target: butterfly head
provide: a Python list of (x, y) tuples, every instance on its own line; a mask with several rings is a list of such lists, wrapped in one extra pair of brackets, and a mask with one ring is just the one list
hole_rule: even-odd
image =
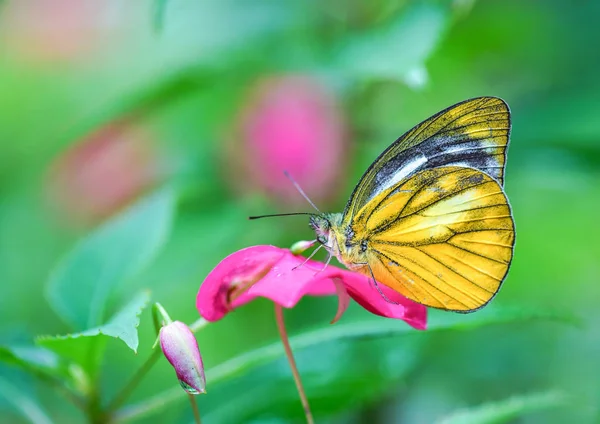
[(341, 214), (322, 214), (320, 215), (311, 215), (309, 222), (309, 224), (316, 234), (317, 242), (324, 246), (329, 252), (337, 256), (338, 253), (336, 235), (341, 222)]
[(323, 215), (312, 215), (309, 220), (309, 224), (315, 232), (317, 237), (317, 241), (321, 244), (327, 247), (330, 237), (331, 223), (327, 217)]

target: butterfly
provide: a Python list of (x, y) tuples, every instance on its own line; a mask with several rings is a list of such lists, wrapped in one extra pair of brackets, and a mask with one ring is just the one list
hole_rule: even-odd
[(316, 234), (318, 243), (348, 268), (371, 277), (380, 294), (385, 296), (377, 284), (382, 284), (410, 299), (429, 307), (458, 312), (473, 312), (484, 306), (495, 296), (507, 275), (512, 260), (515, 240), (515, 227), (508, 199), (503, 189), (506, 158), (511, 128), (509, 107), (503, 100), (493, 97), (480, 97), (461, 102), (447, 108), (414, 127), (396, 140), (371, 164), (354, 189), (342, 213), (328, 213), (310, 214), (309, 222)]

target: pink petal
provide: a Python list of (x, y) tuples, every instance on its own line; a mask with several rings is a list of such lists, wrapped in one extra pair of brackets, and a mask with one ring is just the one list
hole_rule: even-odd
[(335, 316), (330, 324), (336, 323), (341, 317), (346, 310), (348, 306), (350, 301), (350, 297), (342, 281), (338, 278), (331, 279), (335, 285), (338, 297), (338, 308)]
[[(258, 297), (265, 297), (287, 308), (291, 308), (305, 295), (321, 296), (336, 294), (335, 284), (325, 276), (315, 272), (323, 267), (322, 263), (311, 261), (298, 268), (305, 260), (302, 256), (294, 256), (287, 250), (272, 246), (253, 246), (233, 253), (220, 262), (209, 274), (201, 286), (197, 296), (196, 305), (202, 317), (210, 321), (220, 320), (231, 308), (236, 308)], [(237, 298), (228, 306), (227, 294), (233, 281), (250, 277), (253, 272), (263, 274), (260, 280), (248, 288), (246, 292)], [(273, 264), (269, 270), (264, 269), (264, 263)]]
[(366, 285), (361, 281), (346, 279), (345, 284), (350, 296), (365, 309), (374, 314), (390, 318), (401, 319), (413, 327), (420, 330), (425, 330), (427, 322), (427, 308), (423, 305), (419, 304), (408, 299), (391, 289), (379, 283), (379, 287), (388, 299), (398, 303), (394, 304), (388, 302), (382, 297), (374, 286), (368, 282), (368, 277)]
[[(224, 259), (207, 277), (201, 286), (197, 296), (196, 304), (201, 316), (210, 321), (219, 320), (233, 308), (238, 307), (258, 297), (265, 297), (287, 308), (295, 306), (304, 295), (318, 296), (333, 295), (339, 292), (333, 280), (339, 279), (351, 297), (370, 312), (378, 315), (403, 320), (416, 329), (426, 329), (426, 308), (379, 284), (388, 298), (399, 303), (395, 305), (387, 302), (370, 283), (367, 276), (330, 265), (323, 271), (324, 264), (316, 261), (309, 261), (302, 265), (306, 258), (292, 255), (289, 250), (271, 246), (253, 246), (234, 253)], [(244, 279), (253, 283), (247, 290), (228, 305), (227, 293), (230, 289), (232, 282)], [(342, 297), (338, 309), (342, 309), (345, 301)], [(336, 320), (342, 315), (338, 310)], [(255, 282), (253, 275), (259, 276)]]

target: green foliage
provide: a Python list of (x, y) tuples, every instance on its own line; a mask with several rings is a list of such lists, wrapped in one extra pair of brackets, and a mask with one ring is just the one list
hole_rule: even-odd
[(58, 314), (79, 330), (99, 325), (103, 321), (108, 301), (115, 288), (140, 271), (152, 260), (162, 246), (169, 234), (174, 206), (174, 193), (169, 189), (163, 189), (139, 201), (138, 203), (103, 225), (85, 238), (63, 259), (53, 273), (48, 285), (47, 293), (52, 306)]
[[(438, 331), (450, 331), (472, 330), (485, 326), (499, 324), (506, 324), (533, 321), (546, 321), (550, 320), (572, 325), (575, 321), (569, 314), (522, 308), (496, 308), (489, 310), (484, 310), (477, 314), (459, 315), (436, 311), (430, 311), (427, 334)], [(386, 320), (375, 317), (370, 317), (354, 322), (341, 322), (337, 324), (318, 328), (295, 336), (290, 339), (290, 343), (295, 350), (302, 350), (329, 342), (345, 340), (392, 337), (404, 334), (412, 334), (416, 331), (404, 323), (394, 320)], [(255, 367), (274, 360), (283, 355), (283, 351), (280, 341), (244, 354), (207, 371), (207, 379), (210, 379), (212, 384), (237, 376), (246, 372), (248, 368)], [(459, 316), (461, 319), (452, 319)]]
[(52, 424), (53, 422), (45, 411), (40, 406), (38, 402), (32, 398), (31, 391), (26, 391), (18, 387), (10, 381), (2, 376), (0, 376), (0, 396), (8, 400), (19, 413), (26, 419), (33, 424)]
[(476, 407), (466, 408), (458, 411), (440, 420), (437, 424), (499, 424), (511, 422), (515, 419), (536, 411), (555, 408), (565, 406), (568, 402), (568, 398), (563, 391), (549, 391), (539, 393), (524, 395), (515, 395), (508, 399), (501, 401), (487, 403)]
[[(303, 377), (303, 384), (310, 397), (313, 413), (321, 418), (358, 408), (383, 395), (394, 387), (400, 390), (406, 385), (408, 376), (420, 364), (419, 357), (427, 341), (406, 324), (397, 321), (371, 318), (353, 322), (346, 322), (319, 328), (296, 335), (290, 341)], [(207, 383), (211, 389), (211, 398), (204, 401), (203, 407), (208, 417), (218, 422), (243, 422), (266, 416), (294, 418), (299, 413), (297, 395), (280, 341), (272, 344), (232, 359), (207, 370)], [(501, 324), (517, 324), (551, 319), (566, 324), (572, 324), (572, 318), (560, 313), (547, 313), (523, 308), (517, 312), (510, 308), (497, 308), (494, 312), (480, 315), (472, 314), (462, 320), (445, 320), (449, 313), (433, 314), (431, 326), (427, 333), (473, 330)], [(258, 388), (256, 381), (265, 381)]]
[(137, 354), (138, 342), (138, 328), (140, 321), (139, 316), (150, 300), (149, 292), (142, 292), (135, 297), (108, 321), (104, 324), (81, 332), (57, 336), (45, 336), (37, 338), (37, 343), (76, 363), (92, 376), (96, 374), (103, 358), (107, 337), (120, 339), (132, 350)]
[(467, 315), (454, 314), (450, 314), (436, 310), (429, 311), (428, 324), (428, 333), (440, 330), (444, 330), (450, 328), (457, 331), (464, 330), (469, 330), (486, 325), (495, 324), (508, 324), (514, 322), (521, 322), (526, 323), (530, 321), (552, 321), (577, 327), (581, 326), (581, 319), (568, 311), (545, 308), (534, 308), (526, 306), (521, 307), (513, 306), (503, 306), (491, 305), (481, 310)]
[[(343, 46), (339, 51), (337, 62), (339, 69), (352, 75), (357, 78), (378, 79), (397, 79), (413, 81), (415, 75), (425, 73), (424, 64), (435, 49), (449, 24), (450, 14), (439, 4), (425, 2), (413, 4), (407, 7), (385, 27), (345, 40)], [(415, 83), (419, 85), (425, 84), (424, 80)], [(421, 77), (426, 79), (426, 74)]]
[(73, 376), (72, 372), (69, 368), (69, 363), (53, 352), (44, 348), (33, 346), (0, 346), (0, 361), (12, 366), (15, 366), (31, 374), (46, 380), (61, 381), (67, 384), (73, 385)]
[[(387, 337), (383, 339), (376, 338), (347, 340), (328, 340), (304, 349), (295, 349), (295, 355), (304, 386), (311, 403), (311, 408), (317, 421), (344, 412), (353, 411), (383, 396), (390, 390), (401, 390), (408, 375), (418, 363), (418, 359), (424, 340), (414, 337)], [(206, 412), (207, 419), (217, 422), (246, 422), (266, 417), (292, 420), (301, 413), (297, 392), (292, 380), (289, 366), (282, 353), (277, 360), (264, 365), (247, 369), (244, 374), (226, 382), (212, 384), (212, 399), (202, 399), (202, 407)], [(264, 382), (257, 386), (256, 381)]]
[[(305, 210), (245, 188), (246, 174), (228, 161), (244, 144), (240, 111), (252, 106), (247, 93), (273, 76), (299, 75), (325, 85), (336, 100), (347, 127), (346, 154), (339, 158), (339, 184), (320, 207), (339, 211), (361, 173), (392, 140), (426, 117), (459, 100), (490, 94), (507, 99), (513, 113), (513, 131), (508, 160), (506, 189), (514, 211), (518, 235), (515, 256), (508, 279), (491, 305), (469, 316), (431, 311), (428, 331), (417, 332), (398, 322), (372, 318), (356, 306), (336, 326), (325, 326), (332, 313), (327, 300), (305, 299), (287, 315), (300, 371), (316, 416), (361, 421), (355, 409), (381, 411), (382, 422), (433, 422), (459, 405), (479, 405), (447, 417), (448, 422), (595, 423), (593, 413), (566, 397), (600, 399), (598, 351), (599, 240), (600, 114), (598, 74), (600, 59), (594, 46), (600, 3), (522, 2), (343, 0), (284, 2), (272, 0), (241, 2), (236, 0), (124, 2), (119, 8), (90, 17), (76, 7), (39, 17), (30, 6), (0, 0), (0, 91), (0, 393), (0, 422), (18, 419), (17, 415), (2, 416), (9, 401), (28, 422), (81, 421), (52, 396), (55, 387), (92, 401), (92, 407), (104, 407), (141, 366), (156, 336), (149, 320), (141, 320), (139, 356), (108, 339), (116, 337), (137, 351), (139, 314), (147, 300), (128, 296), (147, 286), (175, 319), (196, 320), (194, 297), (207, 272), (226, 255), (245, 246), (270, 243), (285, 246), (311, 235), (303, 218), (247, 222), (248, 214)], [(203, 418), (215, 423), (242, 420), (298, 420), (302, 413), (280, 342), (271, 343), (275, 333), (270, 303), (257, 301), (204, 328), (198, 338), (207, 368), (208, 395), (200, 399)], [(144, 146), (157, 146), (168, 189), (160, 190), (121, 211), (87, 234), (67, 219), (70, 205), (52, 197), (50, 204), (68, 210), (55, 214), (46, 201), (56, 166), (91, 133), (115, 122), (139, 126), (150, 135)], [(125, 419), (147, 416), (157, 422), (189, 421), (192, 415), (180, 411), (186, 399), (167, 363), (162, 359), (136, 389), (133, 403), (118, 412)], [(102, 189), (119, 190), (123, 176), (111, 170), (99, 179)], [(41, 381), (9, 378), (11, 371), (29, 373)], [(511, 396), (515, 393), (535, 393), (542, 387), (559, 387), (565, 391)], [(35, 334), (65, 334), (40, 340), (40, 346), (30, 346)], [(81, 172), (93, 174), (93, 159), (87, 157)], [(118, 16), (104, 33), (106, 16)], [(82, 239), (72, 250), (73, 238)]]
[[(550, 320), (573, 326), (574, 320), (568, 314), (523, 308), (495, 308), (478, 314), (458, 315), (435, 311), (430, 316), (430, 328), (423, 333), (418, 333), (403, 322), (375, 317), (349, 322), (342, 321), (336, 324), (303, 332), (289, 338), (302, 374), (305, 387), (313, 400), (313, 411), (320, 416), (329, 415), (362, 405), (380, 396), (394, 384), (401, 382), (418, 364), (418, 358), (425, 340), (422, 336), (433, 333), (471, 330), (501, 324), (514, 324)], [(210, 396), (202, 410), (218, 422), (242, 422), (277, 410), (277, 416), (295, 417), (298, 411), (297, 396), (284, 355), (283, 344), (279, 341), (247, 352), (207, 369), (206, 375)], [(166, 408), (170, 403), (186, 400), (180, 389), (176, 388), (158, 394), (139, 404), (129, 406), (120, 413), (120, 419), (126, 420), (130, 417), (139, 418)], [(450, 319), (457, 316), (463, 319)], [(335, 392), (329, 389), (336, 386)]]

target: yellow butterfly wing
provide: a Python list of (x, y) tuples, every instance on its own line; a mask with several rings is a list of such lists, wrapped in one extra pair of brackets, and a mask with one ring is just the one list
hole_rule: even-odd
[(413, 300), (431, 307), (462, 312), (474, 311), (489, 302), (498, 290), (508, 271), (512, 257), (515, 237), (513, 219), (508, 201), (498, 181), (477, 169), (453, 166), (446, 166), (420, 172), (408, 179), (388, 188), (371, 199), (356, 215), (351, 225), (358, 239), (367, 239), (367, 260), (377, 281)]
[(503, 185), (506, 150), (509, 142), (510, 128), (510, 112), (506, 103), (501, 99), (493, 97), (481, 97), (468, 100), (454, 105), (440, 112), (421, 123), (403, 135), (384, 151), (369, 168), (358, 183), (347, 204), (343, 216), (346, 224), (352, 220), (354, 215), (372, 199), (382, 192), (422, 170), (445, 166), (459, 166), (475, 168), (486, 173)]

